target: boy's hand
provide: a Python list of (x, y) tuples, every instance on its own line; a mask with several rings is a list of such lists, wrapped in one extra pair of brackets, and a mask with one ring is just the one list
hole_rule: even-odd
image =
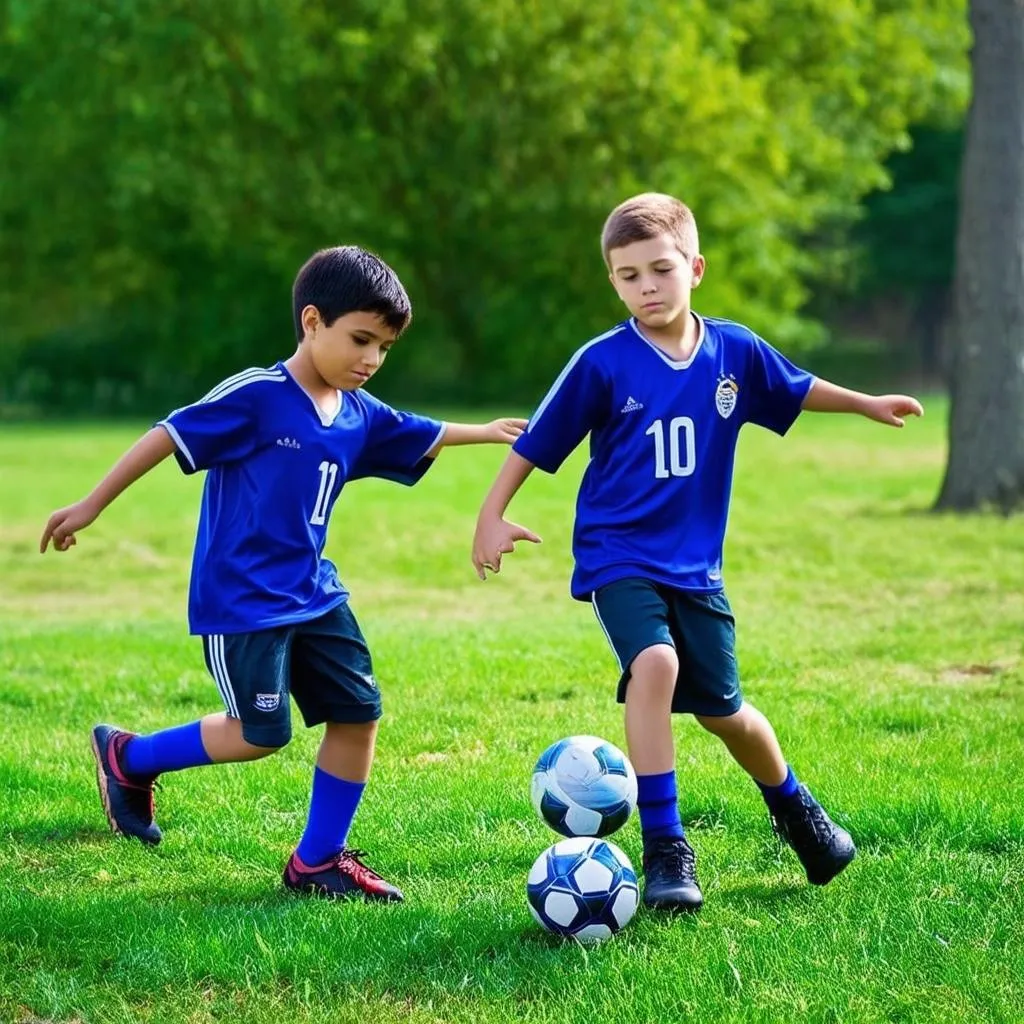
[(499, 518), (478, 521), (473, 543), (472, 562), (480, 579), (485, 581), (487, 568), (494, 573), (500, 572), (502, 554), (514, 552), (515, 541), (527, 540), (533, 543), (541, 543), (541, 538), (523, 526)]
[(48, 545), (52, 539), (54, 550), (64, 552), (76, 543), (75, 533), (91, 524), (98, 516), (100, 509), (94, 506), (87, 498), (70, 506), (57, 510), (49, 517), (40, 542), (40, 553), (45, 553)]
[(882, 423), (903, 428), (905, 416), (912, 415), (919, 417), (923, 415), (923, 409), (920, 403), (912, 397), (903, 395), (884, 395), (882, 396), (872, 396), (866, 406), (865, 415), (869, 418)]
[(499, 418), (485, 425), (485, 435), (488, 442), (511, 444), (522, 434), (527, 425), (528, 421), (524, 419), (514, 418)]

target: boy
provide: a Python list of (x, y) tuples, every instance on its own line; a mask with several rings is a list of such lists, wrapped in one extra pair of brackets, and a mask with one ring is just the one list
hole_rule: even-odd
[(370, 771), (381, 704), (368, 649), (334, 565), (322, 556), (330, 513), (345, 482), (372, 475), (411, 485), (421, 478), (443, 446), (510, 442), (522, 432), (525, 420), (499, 419), (485, 425), (462, 425), (396, 411), (361, 390), (411, 319), (410, 301), (395, 273), (377, 257), (355, 245), (318, 251), (299, 271), (292, 290), (297, 346), (293, 356), (266, 369), (248, 369), (222, 382), (198, 402), (173, 412), (139, 440), (86, 498), (49, 516), (39, 547), (64, 551), (119, 493), (172, 453), (185, 473), (207, 470), (192, 568), (189, 599), (190, 632), (202, 636), (205, 659), (227, 711), (144, 737), (101, 724), (91, 734), (100, 794), (112, 831), (156, 845), (162, 833), (153, 819), (153, 783), (160, 774), (205, 764), (254, 760), (281, 750), (291, 735), (289, 695), (294, 697), (307, 726), (326, 724), (314, 772), (307, 826), (282, 875), (287, 889), (330, 896), (361, 895), (370, 900), (401, 901), (402, 893), (361, 861), (345, 842)]
[(730, 321), (702, 317), (691, 311), (691, 292), (705, 273), (693, 214), (682, 202), (663, 194), (643, 194), (623, 202), (608, 217), (601, 237), (611, 283), (632, 317), (577, 350), (540, 404), (499, 473), (479, 513), (472, 558), (480, 579), (501, 569), (501, 559), (519, 540), (540, 541), (531, 531), (503, 519), (507, 505), (535, 466), (552, 473), (589, 433), (591, 457), (579, 491), (574, 531), (572, 597), (590, 601), (621, 668), (617, 699), (625, 705), (625, 736), (639, 782), (638, 806), (644, 843), (645, 904), (658, 908), (696, 910), (704, 902), (696, 877), (694, 852), (684, 835), (677, 804), (671, 713), (689, 713), (720, 739), (762, 790), (776, 831), (795, 851), (813, 884), (826, 884), (852, 861), (856, 848), (847, 832), (835, 825), (787, 765), (769, 721), (741, 698), (734, 649), (734, 619), (722, 585), (722, 553), (735, 448), (740, 425), (751, 421), (784, 435), (802, 410), (853, 412), (896, 426), (923, 411), (915, 399), (897, 395), (873, 397), (839, 388), (798, 369), (750, 330)]

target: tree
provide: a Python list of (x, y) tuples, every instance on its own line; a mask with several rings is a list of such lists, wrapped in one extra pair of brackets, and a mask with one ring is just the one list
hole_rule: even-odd
[(882, 162), (963, 57), (967, 29), (960, 0), (415, 0), (0, 0), (0, 166), (0, 265), (0, 318), (21, 372), (49, 357), (50, 377), (64, 386), (101, 371), (180, 399), (236, 366), (273, 359), (287, 340), (290, 276), (312, 248), (345, 240), (376, 247), (402, 275), (415, 305), (414, 331), (381, 377), (381, 386), (436, 397), (532, 399), (575, 347), (621, 312), (603, 277), (597, 239), (605, 213), (629, 193), (651, 188), (678, 193), (696, 208), (711, 269), (701, 289), (701, 309), (742, 319), (783, 345), (795, 345), (814, 332), (802, 310), (818, 268), (805, 238), (821, 224), (849, 221), (861, 196), (885, 179)]
[(970, 0), (970, 22), (975, 37), (971, 56), (973, 91), (968, 117), (962, 172), (953, 308), (951, 321), (953, 362), (948, 464), (937, 508), (971, 510), (993, 505), (1006, 512), (1024, 505), (1024, 0)]

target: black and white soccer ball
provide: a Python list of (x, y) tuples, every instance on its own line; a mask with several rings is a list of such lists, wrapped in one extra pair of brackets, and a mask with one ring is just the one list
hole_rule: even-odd
[(607, 836), (622, 826), (635, 808), (637, 799), (637, 779), (633, 768), (625, 754), (616, 746), (598, 737), (583, 735), (565, 738), (549, 746), (537, 761), (531, 781), (531, 796), (533, 804), (541, 818), (556, 831), (565, 836)]
[(534, 862), (527, 879), (527, 897), (533, 917), (546, 929), (558, 935), (585, 943), (601, 942), (621, 930), (633, 917), (639, 901), (637, 876), (627, 855), (611, 842), (597, 838), (579, 837), (562, 840), (545, 850)]

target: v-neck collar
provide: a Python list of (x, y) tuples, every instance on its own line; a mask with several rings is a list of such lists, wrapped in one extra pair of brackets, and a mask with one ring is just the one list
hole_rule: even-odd
[(282, 360), (278, 365), (285, 373), (292, 382), (310, 402), (320, 421), (322, 426), (327, 427), (331, 426), (341, 412), (344, 399), (341, 390), (336, 390), (337, 405), (332, 413), (328, 413), (317, 403), (313, 397), (297, 380)]
[(668, 366), (674, 370), (685, 370), (691, 366), (701, 349), (706, 335), (706, 327), (703, 318), (695, 312), (691, 314), (697, 319), (699, 331), (697, 340), (692, 351), (686, 360), (674, 360), (644, 335), (640, 329), (635, 317), (631, 317), (628, 322), (635, 335), (646, 345)]

